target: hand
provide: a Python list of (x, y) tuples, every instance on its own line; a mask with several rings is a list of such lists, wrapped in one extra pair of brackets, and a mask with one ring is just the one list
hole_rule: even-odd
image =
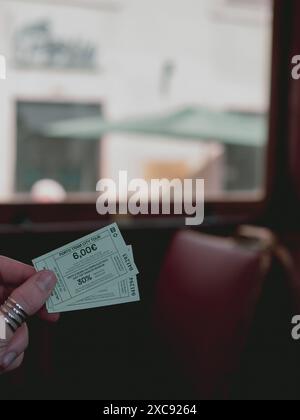
[[(45, 304), (56, 284), (57, 280), (56, 276), (51, 271), (44, 271), (37, 273), (33, 267), (0, 256), (0, 307), (9, 296), (22, 306), (26, 313), (30, 316), (38, 313), (42, 319), (51, 322), (56, 322), (59, 318), (59, 314), (48, 314), (46, 309)], [(7, 328), (8, 335), (6, 340), (0, 341), (0, 373), (8, 372), (17, 368), (22, 364), (25, 351), (28, 345), (29, 338), (27, 325), (23, 324), (14, 334)]]

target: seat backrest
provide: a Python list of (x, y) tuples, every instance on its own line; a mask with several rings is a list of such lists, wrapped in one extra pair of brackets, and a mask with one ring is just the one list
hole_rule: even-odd
[(157, 291), (155, 320), (164, 340), (167, 340), (168, 347), (190, 378), (199, 397), (204, 399), (227, 398), (234, 374), (238, 369), (243, 347), (248, 334), (255, 307), (261, 293), (264, 275), (262, 273), (262, 252), (254, 249), (250, 250), (232, 240), (213, 237), (190, 231), (181, 231), (175, 236), (168, 253), (158, 282)]

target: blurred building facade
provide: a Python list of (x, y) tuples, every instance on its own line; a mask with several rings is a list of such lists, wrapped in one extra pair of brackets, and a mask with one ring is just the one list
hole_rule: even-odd
[[(55, 120), (94, 116), (99, 115), (111, 120), (155, 114), (195, 105), (213, 109), (235, 110), (259, 113), (268, 113), (271, 36), (271, 1), (181, 0), (144, 0), (82, 1), (82, 5), (56, 1), (0, 0), (0, 53), (7, 58), (7, 79), (0, 82), (0, 136), (1, 142), (0, 165), (0, 199), (6, 199), (16, 192), (28, 192), (33, 184), (41, 178), (55, 177), (55, 172), (60, 174), (59, 180), (67, 191), (94, 191), (95, 182), (100, 176), (116, 178), (119, 170), (127, 169), (131, 178), (173, 174), (178, 170), (178, 176), (194, 176), (213, 172), (211, 191), (217, 193), (223, 190), (226, 179), (240, 175), (228, 166), (227, 151), (212, 138), (210, 144), (181, 139), (156, 138), (126, 134), (108, 134), (101, 141), (101, 146), (91, 142), (78, 142), (41, 139), (39, 132), (41, 126)], [(47, 168), (44, 174), (38, 171)]]

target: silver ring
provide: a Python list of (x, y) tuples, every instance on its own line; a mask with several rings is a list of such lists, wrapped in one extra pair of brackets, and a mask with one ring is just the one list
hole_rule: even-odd
[(3, 316), (6, 323), (12, 331), (14, 333), (19, 329), (29, 316), (27, 314), (21, 305), (16, 302), (13, 298), (9, 297), (5, 303), (0, 307), (0, 312)]

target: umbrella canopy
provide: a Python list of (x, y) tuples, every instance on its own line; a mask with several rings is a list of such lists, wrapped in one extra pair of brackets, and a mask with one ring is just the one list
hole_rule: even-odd
[(199, 140), (206, 141), (217, 141), (226, 144), (259, 147), (264, 146), (266, 142), (268, 129), (267, 118), (266, 114), (258, 114), (239, 112), (229, 112), (215, 111), (197, 107), (190, 107), (182, 110), (161, 115), (135, 118), (117, 122), (111, 122), (98, 118), (80, 119), (53, 123), (44, 130), (43, 135), (49, 138), (67, 138), (87, 140), (97, 140), (107, 133), (121, 133), (136, 134), (154, 136), (162, 136), (171, 138)]

